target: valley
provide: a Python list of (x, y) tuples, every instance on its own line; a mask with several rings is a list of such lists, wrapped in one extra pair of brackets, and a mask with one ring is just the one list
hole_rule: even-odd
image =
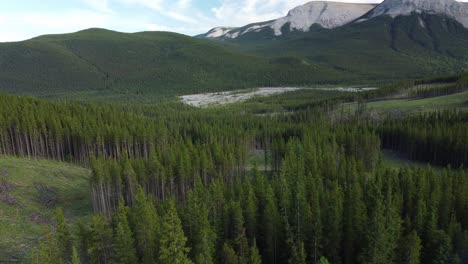
[[(380, 3), (313, 1), (294, 7), (291, 1), (172, 1), (64, 1), (59, 4), (46, 0), (21, 7), (15, 2), (0, 5), (0, 21), (12, 24), (27, 18), (32, 31), (73, 33), (43, 35), (21, 41), (0, 43), (0, 263), (57, 264), (284, 264), (363, 264), (367, 263), (468, 264), (468, 4), (452, 0), (386, 0)], [(160, 31), (133, 31), (155, 29), (196, 32), (196, 36)], [(47, 20), (25, 16), (33, 9), (42, 15), (47, 8)], [(13, 22), (4, 13), (12, 5), (19, 11)], [(113, 28), (92, 28), (76, 31), (83, 24)], [(48, 23), (56, 18), (67, 17), (63, 23)], [(70, 15), (75, 8), (89, 12)], [(60, 26), (68, 31), (45, 29)], [(0, 37), (6, 31), (0, 25)]]

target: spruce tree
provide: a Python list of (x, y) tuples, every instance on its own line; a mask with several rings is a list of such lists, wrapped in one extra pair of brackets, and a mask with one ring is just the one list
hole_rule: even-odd
[(128, 212), (128, 208), (124, 206), (124, 202), (121, 198), (119, 205), (117, 216), (117, 224), (114, 233), (114, 246), (113, 244), (114, 252), (114, 262), (120, 264), (129, 264), (138, 263), (137, 258), (134, 241), (133, 234), (130, 228), (127, 217)]
[(186, 247), (186, 243), (187, 239), (184, 234), (178, 214), (176, 208), (175, 202), (172, 198), (168, 203), (168, 207), (162, 220), (162, 224), (160, 240), (159, 263), (162, 264), (187, 264), (192, 263), (187, 254), (191, 250)]
[(192, 248), (191, 255), (194, 256), (195, 263), (212, 264), (215, 251), (216, 235), (211, 226), (209, 220), (209, 211), (207, 207), (207, 202), (205, 199), (204, 188), (199, 177), (197, 178), (194, 190), (189, 192), (188, 197), (186, 215), (187, 231), (188, 239)]
[(68, 262), (69, 259), (72, 253), (72, 244), (71, 235), (62, 210), (63, 209), (60, 208), (56, 209), (56, 219), (57, 223), (56, 232), (56, 238), (55, 240), (57, 244), (57, 249), (59, 256), (60, 262)]
[(81, 262), (77, 251), (75, 247), (72, 248), (71, 264), (81, 264)]
[(421, 260), (421, 248), (422, 250), (421, 240), (418, 235), (416, 231), (413, 231), (407, 235), (404, 240), (403, 245), (402, 260), (401, 258), (402, 263), (411, 264), (419, 264)]
[(157, 241), (160, 230), (160, 226), (159, 217), (155, 208), (149, 197), (146, 196), (142, 188), (138, 187), (135, 197), (134, 206), (130, 210), (130, 215), (131, 225), (135, 239), (136, 248), (140, 261), (145, 264), (154, 263), (158, 246)]
[(224, 244), (222, 250), (222, 263), (225, 264), (239, 264), (239, 259), (236, 253), (232, 247), (229, 244), (225, 243)]
[(322, 256), (319, 260), (317, 264), (330, 264), (328, 260), (324, 257)]
[(256, 239), (254, 237), (253, 242), (253, 244), (251, 248), (250, 253), (249, 264), (260, 264), (262, 263), (262, 259), (260, 255), (259, 251), (257, 247)]

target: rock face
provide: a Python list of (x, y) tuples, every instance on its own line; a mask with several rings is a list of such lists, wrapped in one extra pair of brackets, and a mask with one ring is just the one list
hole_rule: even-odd
[(373, 9), (377, 5), (368, 4), (340, 3), (336, 2), (325, 2), (320, 1), (315, 2), (310, 2), (304, 5), (295, 8), (290, 11), (287, 16), (276, 20), (269, 25), (274, 29), (275, 35), (282, 35), (281, 28), (288, 23), (291, 31), (296, 30), (307, 32), (312, 25), (316, 24), (329, 29), (338, 27), (346, 24), (360, 17)]
[(424, 13), (445, 15), (454, 19), (461, 23), (466, 28), (468, 28), (468, 3), (458, 2), (454, 0), (386, 0), (369, 13), (368, 18), (377, 17), (377, 16), (388, 15), (394, 17), (404, 15), (409, 15), (412, 13)]
[(205, 34), (205, 37), (210, 38), (217, 38), (223, 36), (229, 32), (229, 31), (233, 29), (234, 28), (222, 27), (217, 27), (212, 29)]
[(215, 38), (236, 38), (250, 32), (259, 32), (265, 30), (272, 30), (276, 36), (282, 35), (284, 26), (289, 26), (289, 31), (299, 31), (308, 32), (312, 25), (317, 25), (329, 29), (338, 27), (346, 24), (362, 16), (374, 8), (376, 4), (366, 4), (344, 3), (320, 1), (313, 1), (293, 9), (284, 17), (271, 21), (253, 24), (238, 28), (225, 28), (219, 27), (213, 29), (200, 37)]
[(200, 37), (213, 38), (235, 39), (248, 33), (270, 32), (271, 36), (282, 36), (288, 29), (290, 33), (294, 31), (304, 32), (308, 32), (313, 25), (317, 25), (327, 29), (331, 29), (339, 27), (355, 21), (360, 22), (380, 16), (387, 15), (393, 17), (410, 15), (413, 13), (420, 13), (437, 14), (447, 16), (459, 22), (466, 28), (468, 28), (468, 3), (464, 2), (458, 2), (454, 0), (386, 0), (379, 4), (368, 4), (346, 3), (319, 1), (313, 1), (297, 7), (293, 9), (284, 17), (271, 21), (257, 23), (237, 28), (229, 28), (221, 27), (215, 28)]

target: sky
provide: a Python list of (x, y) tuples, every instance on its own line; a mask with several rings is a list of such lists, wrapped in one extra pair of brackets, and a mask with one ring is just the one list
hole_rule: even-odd
[[(311, 0), (0, 0), (0, 42), (19, 41), (46, 34), (68, 33), (90, 28), (104, 28), (124, 32), (157, 31), (170, 31), (190, 35), (203, 33), (216, 26), (242, 26), (250, 23), (270, 20), (284, 16), (289, 10)], [(377, 0), (336, 0), (334, 1), (369, 3), (382, 2)]]

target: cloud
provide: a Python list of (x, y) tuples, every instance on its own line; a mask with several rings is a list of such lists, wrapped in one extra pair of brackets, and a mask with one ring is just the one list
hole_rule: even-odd
[[(309, 0), (89, 0), (63, 1), (63, 5), (59, 7), (50, 5), (51, 9), (41, 9), (25, 8), (27, 2), (32, 0), (13, 1), (7, 5), (0, 4), (0, 41), (13, 41), (22, 40), (45, 34), (67, 33), (93, 27), (98, 27), (125, 32), (133, 32), (149, 30), (172, 31), (190, 35), (200, 34), (216, 26), (241, 26), (251, 23), (275, 19), (286, 15), (288, 11), (296, 6), (309, 2)], [(356, 2), (359, 0), (336, 0), (343, 2)], [(373, 0), (362, 0), (358, 2), (377, 2)], [(42, 0), (46, 3), (53, 0)]]
[(228, 26), (239, 26), (251, 23), (275, 19), (285, 15), (290, 8), (309, 2), (308, 0), (241, 0), (243, 1), (235, 0), (223, 0), (220, 5), (211, 9), (212, 12), (217, 21), (223, 25)]
[(117, 0), (119, 1), (126, 4), (139, 5), (152, 9), (157, 11), (161, 11), (164, 3), (164, 0)]
[(106, 13), (114, 13), (114, 12), (109, 6), (109, 1), (107, 0), (82, 0), (83, 2), (94, 10)]

